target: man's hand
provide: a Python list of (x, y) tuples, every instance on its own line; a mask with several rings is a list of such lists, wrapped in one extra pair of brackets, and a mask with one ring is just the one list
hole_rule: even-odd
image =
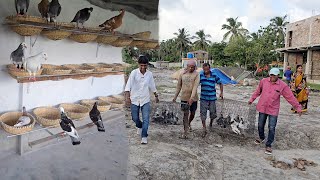
[(125, 101), (127, 107), (128, 107), (132, 104), (131, 103), (130, 97), (127, 97)]
[(248, 105), (251, 105), (253, 103), (250, 101), (248, 101)]
[(176, 98), (175, 98), (171, 101), (175, 103), (176, 102)]
[(193, 101), (192, 99), (189, 99), (188, 103), (190, 107), (192, 105)]
[(158, 103), (159, 103), (159, 98), (157, 97), (155, 97), (155, 102)]
[(223, 96), (223, 92), (220, 93), (220, 98), (223, 99), (224, 99)]

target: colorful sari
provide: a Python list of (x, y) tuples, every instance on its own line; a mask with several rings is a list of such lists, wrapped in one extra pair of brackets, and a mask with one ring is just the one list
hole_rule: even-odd
[[(308, 97), (308, 92), (307, 88), (306, 75), (305, 77), (304, 73), (294, 73), (292, 77), (291, 84), (291, 89), (294, 95), (295, 96), (302, 107), (302, 112), (306, 112), (307, 111)], [(294, 112), (296, 112), (296, 110), (292, 108), (291, 110)]]

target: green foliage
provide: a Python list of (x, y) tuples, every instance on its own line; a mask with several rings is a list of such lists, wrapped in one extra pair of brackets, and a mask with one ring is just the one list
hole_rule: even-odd
[(132, 64), (128, 67), (126, 68), (124, 72), (125, 74), (125, 75), (129, 76), (130, 74), (133, 70), (138, 68), (138, 64), (137, 63), (133, 63), (135, 64)]

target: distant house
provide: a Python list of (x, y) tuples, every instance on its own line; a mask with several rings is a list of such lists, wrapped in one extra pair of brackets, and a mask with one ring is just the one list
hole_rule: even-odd
[(320, 83), (320, 30), (319, 32), (320, 26), (320, 15), (314, 16), (303, 20), (291, 23), (287, 25), (286, 30), (285, 47), (276, 50), (284, 54), (284, 70), (287, 66), (291, 66), (294, 70), (297, 64), (302, 64), (304, 70), (309, 82)]

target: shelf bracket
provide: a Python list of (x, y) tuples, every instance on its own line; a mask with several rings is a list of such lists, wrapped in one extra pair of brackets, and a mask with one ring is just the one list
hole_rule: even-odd
[(32, 43), (31, 36), (30, 37), (30, 41), (31, 47), (34, 47), (35, 43), (36, 43), (39, 36), (39, 33), (36, 37), (35, 41)]
[(99, 51), (99, 47), (102, 45), (99, 43), (97, 43), (96, 56), (97, 59), (98, 57)]

